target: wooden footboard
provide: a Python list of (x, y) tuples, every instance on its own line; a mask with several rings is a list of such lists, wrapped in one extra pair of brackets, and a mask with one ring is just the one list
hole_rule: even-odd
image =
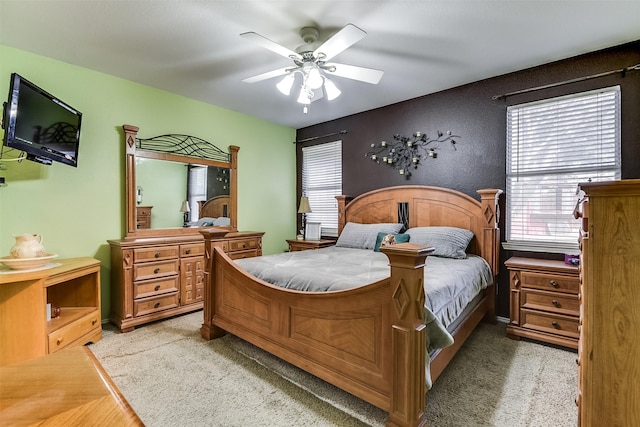
[(286, 290), (259, 280), (239, 269), (220, 248), (214, 248), (209, 241), (206, 247), (213, 252), (206, 257), (212, 264), (205, 270), (215, 275), (206, 281), (211, 284), (205, 292), (206, 303), (201, 335), (208, 340), (229, 332), (287, 361), (388, 412), (390, 426), (422, 425), (424, 419), (425, 395), (426, 329), (424, 322), (423, 266), (425, 258), (433, 249), (411, 244), (401, 244), (384, 250), (390, 260), (392, 274), (390, 278), (359, 288), (345, 291), (314, 293)]

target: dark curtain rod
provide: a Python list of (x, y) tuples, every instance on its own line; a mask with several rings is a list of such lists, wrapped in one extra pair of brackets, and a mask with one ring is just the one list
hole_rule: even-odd
[(311, 137), (296, 141), (292, 142), (295, 143), (293, 144), (306, 142), (310, 141), (327, 137), (338, 135), (343, 135), (347, 133), (347, 130), (341, 130), (341, 131), (323, 135), (319, 136)]
[(632, 71), (636, 71), (640, 70), (640, 64), (636, 64), (636, 65), (620, 69), (597, 74), (573, 79), (542, 86), (535, 87), (512, 92), (506, 94), (500, 95), (494, 95), (491, 100), (496, 100), (505, 99), (510, 96), (527, 93), (540, 90), (564, 85), (584, 81), (609, 75), (619, 73), (624, 77), (627, 72)]

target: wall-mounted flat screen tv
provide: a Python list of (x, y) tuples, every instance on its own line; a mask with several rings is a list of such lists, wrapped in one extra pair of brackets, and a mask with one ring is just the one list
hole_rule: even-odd
[(8, 100), (5, 104), (3, 126), (5, 130), (3, 145), (24, 152), (29, 160), (49, 165), (54, 161), (77, 167), (80, 132), (82, 113), (16, 73), (12, 73)]

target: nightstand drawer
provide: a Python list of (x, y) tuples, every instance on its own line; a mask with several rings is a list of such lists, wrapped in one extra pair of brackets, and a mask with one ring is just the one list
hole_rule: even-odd
[(522, 286), (532, 288), (554, 291), (574, 293), (577, 294), (579, 290), (579, 278), (576, 276), (572, 277), (553, 274), (536, 273), (525, 271), (521, 272)]
[(230, 240), (228, 249), (229, 253), (233, 252), (250, 250), (254, 250), (258, 248), (258, 240), (254, 238), (248, 239), (238, 239)]
[(522, 316), (522, 327), (549, 333), (568, 337), (578, 339), (579, 335), (578, 328), (578, 319), (574, 317), (559, 315), (524, 309), (521, 310)]
[(177, 307), (179, 304), (179, 295), (176, 291), (175, 293), (145, 299), (135, 300), (134, 303), (134, 316), (138, 316), (147, 315), (156, 312)]
[(234, 259), (238, 259), (249, 258), (258, 256), (258, 254), (256, 250), (246, 250), (244, 251), (240, 251), (232, 252), (228, 253), (229, 258)]
[(178, 274), (179, 268), (178, 259), (175, 260), (152, 263), (147, 263), (139, 265), (134, 265), (134, 269), (133, 280), (135, 281), (151, 279), (169, 276)]
[(566, 315), (579, 317), (580, 307), (578, 297), (574, 295), (564, 294), (557, 292), (543, 291), (524, 289), (523, 288), (521, 297), (522, 299), (522, 308), (547, 311)]
[(136, 299), (149, 297), (163, 294), (171, 292), (178, 292), (178, 276), (171, 277), (155, 280), (138, 282), (134, 282), (134, 293), (133, 297)]

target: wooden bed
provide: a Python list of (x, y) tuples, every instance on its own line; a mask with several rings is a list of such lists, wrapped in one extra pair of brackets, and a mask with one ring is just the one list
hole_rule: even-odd
[(199, 218), (203, 218), (208, 217), (212, 218), (225, 217), (229, 217), (230, 195), (217, 195), (206, 201), (198, 201), (199, 213)]
[[(391, 267), (391, 277), (359, 288), (336, 292), (312, 293), (288, 290), (268, 284), (239, 269), (213, 240), (224, 236), (224, 231), (204, 230), (206, 254), (204, 317), (201, 334), (205, 339), (213, 339), (229, 332), (388, 412), (387, 426), (410, 426), (425, 425), (425, 392), (426, 332), (424, 308), (423, 269), (426, 258), (433, 248), (406, 243), (383, 248)], [(481, 201), (453, 190), (426, 186), (398, 186), (373, 191), (354, 198), (338, 196), (340, 232), (347, 222), (366, 223), (399, 222), (399, 211), (408, 221), (407, 227), (430, 226), (453, 226), (471, 230), (475, 235), (466, 252), (482, 256), (488, 263), (495, 277), (498, 272), (499, 238), (497, 201), (502, 191), (493, 189), (479, 190)], [(430, 362), (431, 378), (435, 380), (472, 331), (482, 319), (495, 322), (495, 284), (485, 290), (482, 300), (466, 317), (453, 333), (456, 343), (441, 350)]]

